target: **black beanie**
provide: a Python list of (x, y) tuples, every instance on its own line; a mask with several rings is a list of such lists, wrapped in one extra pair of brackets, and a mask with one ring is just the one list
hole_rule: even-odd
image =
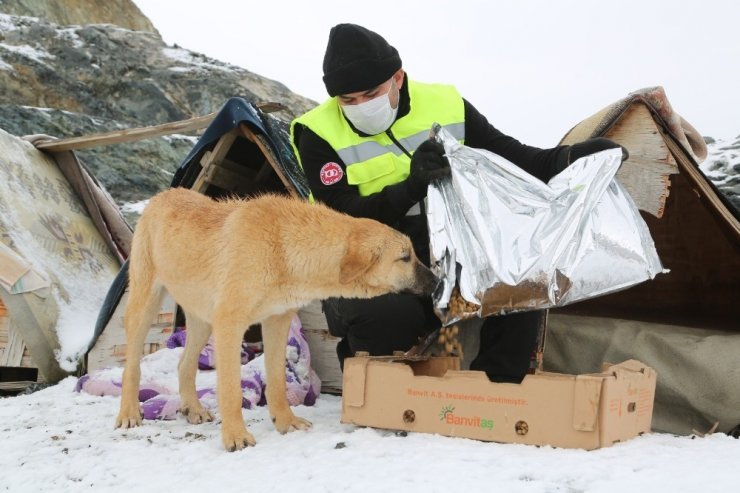
[(400, 57), (396, 49), (392, 46), (380, 35), (363, 27), (352, 24), (338, 24), (331, 29), (323, 63), (323, 80), (330, 96), (345, 94), (367, 90), (379, 85), (388, 80), (402, 65)]

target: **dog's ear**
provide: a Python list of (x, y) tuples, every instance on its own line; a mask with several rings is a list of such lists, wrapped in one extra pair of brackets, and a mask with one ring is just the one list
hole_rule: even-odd
[(352, 282), (367, 272), (380, 260), (381, 252), (379, 245), (374, 245), (371, 236), (362, 230), (356, 230), (349, 234), (347, 242), (347, 249), (344, 256), (340, 262), (339, 281), (342, 285)]

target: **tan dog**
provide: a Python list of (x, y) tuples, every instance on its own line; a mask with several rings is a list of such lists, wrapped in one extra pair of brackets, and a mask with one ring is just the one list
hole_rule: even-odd
[(185, 312), (188, 329), (187, 343), (179, 366), (180, 410), (192, 424), (214, 419), (196, 397), (195, 379), (198, 356), (212, 331), (216, 355), (217, 389), (224, 445), (230, 452), (256, 443), (246, 428), (241, 414), (240, 351), (244, 331), (252, 324), (261, 323), (266, 367), (266, 397), (271, 418), (280, 433), (311, 427), (309, 422), (294, 415), (287, 402), (284, 367), (289, 325), (298, 308), (314, 300), (332, 297), (367, 298), (392, 292), (409, 291), (421, 294), (430, 294), (436, 282), (432, 273), (418, 261), (406, 236), (376, 221), (351, 217), (318, 204), (272, 195), (246, 200), (215, 201), (194, 191), (178, 188), (165, 191), (151, 199), (136, 227), (129, 264), (129, 298), (124, 318), (127, 340), (126, 360), (120, 410), (115, 426), (127, 428), (142, 424), (138, 396), (141, 351), (147, 332), (159, 306), (162, 293), (165, 288)]

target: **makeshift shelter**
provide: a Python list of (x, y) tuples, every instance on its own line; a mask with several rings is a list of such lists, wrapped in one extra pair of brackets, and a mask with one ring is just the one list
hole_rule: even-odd
[(110, 283), (128, 252), (132, 233), (113, 201), (71, 152), (44, 153), (36, 149), (32, 143), (53, 139), (46, 136), (31, 136), (24, 140), (0, 130), (0, 147), (3, 151), (0, 157), (0, 389), (17, 390), (36, 380), (56, 382), (74, 368), (75, 355), (60, 354), (60, 336), (74, 336), (62, 333), (64, 324), (72, 327), (79, 321), (74, 315), (80, 303), (92, 309), (101, 302), (101, 294)]
[[(210, 124), (194, 147), (177, 169), (171, 185), (193, 189), (215, 198), (227, 196), (249, 196), (266, 192), (289, 194), (301, 197), (308, 197), (308, 186), (289, 145), (287, 123), (268, 114), (282, 106), (271, 103), (256, 105), (236, 96), (228, 100), (216, 116), (209, 119)], [(127, 297), (127, 281), (128, 263), (122, 267), (111, 286), (102, 307), (95, 329), (94, 343), (87, 355), (87, 369), (94, 370), (102, 367), (123, 365), (126, 345), (123, 318)], [(177, 306), (169, 296), (164, 296), (158, 318), (153, 324), (146, 341), (145, 354), (165, 345), (178, 320)]]
[(575, 374), (599, 371), (602, 361), (640, 360), (655, 369), (658, 375), (653, 426), (657, 430), (686, 434), (694, 430), (706, 431), (719, 422), (717, 430), (726, 432), (740, 423), (740, 394), (737, 390), (740, 373), (740, 321), (736, 308), (740, 297), (740, 217), (730, 203), (700, 171), (698, 165), (706, 156), (706, 147), (699, 133), (672, 109), (662, 88), (654, 87), (633, 93), (578, 124), (565, 135), (561, 143), (568, 144), (598, 136), (610, 138), (626, 147), (631, 155), (616, 175), (636, 202), (648, 226), (663, 264), (670, 272), (624, 291), (550, 311), (547, 344), (544, 361), (546, 370)]

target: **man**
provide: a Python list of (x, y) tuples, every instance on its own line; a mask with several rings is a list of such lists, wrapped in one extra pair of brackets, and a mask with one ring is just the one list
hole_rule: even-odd
[[(561, 146), (544, 150), (524, 145), (496, 129), (452, 86), (411, 81), (406, 76), (397, 50), (378, 34), (358, 25), (340, 24), (331, 29), (323, 64), (324, 80), (330, 99), (295, 120), (291, 127), (291, 140), (312, 192), (312, 198), (353, 216), (372, 218), (395, 228), (412, 238), (418, 258), (429, 262), (429, 239), (423, 205), (429, 183), (436, 177), (450, 175), (449, 166), (442, 145), (427, 139), (433, 123), (439, 123), (467, 146), (486, 149), (504, 157), (545, 182), (580, 157), (618, 145), (606, 139), (594, 139), (571, 146)], [(431, 299), (401, 294), (392, 294), (368, 300), (332, 299), (323, 303), (330, 333), (341, 338), (336, 351), (341, 362), (358, 351), (366, 351), (373, 355), (387, 355), (396, 350), (406, 351), (422, 337), (441, 325), (434, 313)], [(492, 381), (519, 382), (527, 372), (543, 311), (534, 311), (486, 318), (481, 329), (480, 350), (470, 369), (485, 371)]]

